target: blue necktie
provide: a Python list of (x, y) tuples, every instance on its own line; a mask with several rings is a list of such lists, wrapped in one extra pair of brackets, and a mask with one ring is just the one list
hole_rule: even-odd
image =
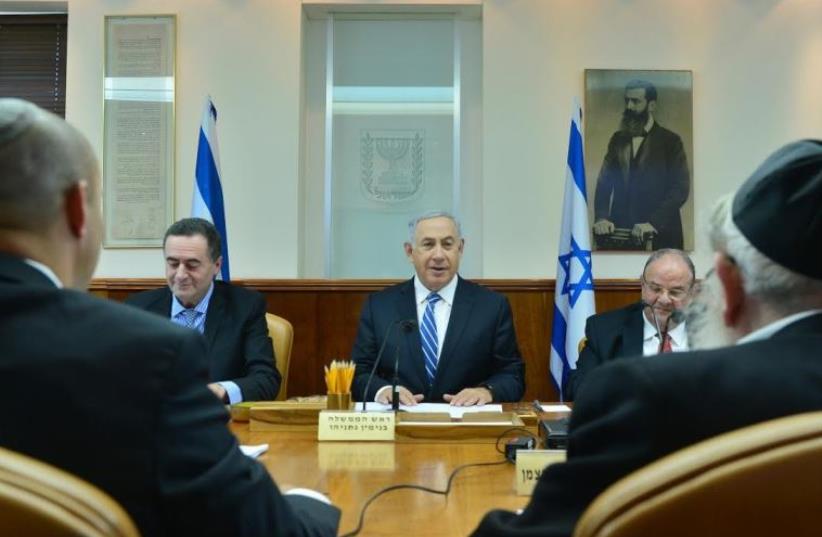
[(183, 317), (184, 326), (188, 328), (194, 328), (197, 320), (200, 314), (201, 313), (193, 309), (186, 309), (179, 313)]
[(420, 328), (420, 332), (423, 352), (425, 360), (425, 367), (429, 383), (432, 384), (436, 373), (437, 365), (438, 341), (436, 324), (434, 316), (434, 311), (435, 305), (442, 297), (436, 293), (431, 293), (427, 298), (427, 303)]

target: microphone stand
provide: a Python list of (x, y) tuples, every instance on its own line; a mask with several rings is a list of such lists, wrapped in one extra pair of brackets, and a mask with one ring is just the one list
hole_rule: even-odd
[(677, 324), (681, 322), (683, 318), (683, 313), (678, 309), (674, 309), (669, 316), (665, 322), (663, 336), (660, 340), (659, 353), (661, 353), (664, 347), (664, 343), (668, 336), (669, 329), (669, 325), (672, 320)]
[[(398, 343), (395, 347), (395, 355), (394, 366), (391, 390), (392, 390), (392, 410), (396, 412), (399, 410), (400, 399), (399, 394), (399, 387), (398, 368), (400, 353), (400, 347)], [(408, 333), (415, 327), (417, 323), (411, 320), (405, 320), (400, 323), (403, 332)]]
[(662, 352), (663, 343), (662, 334), (659, 323), (653, 304), (650, 304), (644, 301), (640, 302), (644, 308), (650, 308), (654, 322), (656, 330), (656, 334), (659, 341), (657, 353), (658, 354)]
[(658, 354), (662, 353), (664, 349), (664, 343), (668, 336), (668, 329), (669, 323), (671, 319), (671, 316), (669, 316), (664, 323), (662, 335), (659, 342)]
[[(375, 372), (382, 356), (387, 343), (390, 338), (392, 330), (398, 325), (405, 323), (405, 326), (412, 327), (416, 324), (416, 321), (404, 319), (393, 321), (386, 330), (383, 341), (371, 370), (362, 395), (362, 411), (366, 412), (366, 407), (368, 391)], [(395, 373), (396, 371), (396, 364), (395, 366)]]
[(392, 380), (392, 410), (396, 412), (399, 410), (400, 399), (399, 394), (399, 385), (398, 371), (399, 353), (399, 344), (396, 347), (395, 357), (394, 372)]

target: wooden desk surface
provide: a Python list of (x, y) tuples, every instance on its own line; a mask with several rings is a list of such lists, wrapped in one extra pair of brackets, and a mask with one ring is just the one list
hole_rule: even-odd
[[(468, 463), (501, 461), (505, 457), (496, 451), (493, 444), (381, 443), (316, 442), (316, 432), (249, 432), (248, 423), (231, 422), (230, 428), (242, 444), (269, 444), (269, 451), (260, 458), (280, 488), (307, 487), (325, 493), (342, 511), (340, 534), (350, 532), (356, 527), (361, 509), (371, 495), (390, 485), (409, 483), (444, 490), (450, 474), (456, 467)], [(496, 508), (515, 510), (527, 504), (529, 498), (517, 496), (515, 490), (515, 469), (511, 463), (496, 466), (468, 468), (458, 474), (448, 497), (416, 490), (398, 490), (382, 495), (368, 507), (360, 536), (422, 535), (450, 537), (469, 534), (487, 511)]]

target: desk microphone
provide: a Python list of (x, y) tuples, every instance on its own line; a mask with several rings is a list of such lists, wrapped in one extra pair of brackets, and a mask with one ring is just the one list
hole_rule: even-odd
[(663, 343), (662, 334), (659, 323), (658, 318), (655, 312), (654, 305), (656, 301), (653, 303), (649, 303), (644, 301), (640, 302), (643, 308), (650, 308), (653, 318), (656, 329), (656, 334), (659, 342), (657, 355), (662, 352)]
[(676, 324), (681, 323), (684, 319), (685, 315), (682, 311), (678, 309), (674, 309), (668, 318), (665, 323), (664, 329), (663, 336), (660, 342), (659, 352), (661, 353), (663, 349), (665, 339), (668, 338), (669, 326), (672, 320)]
[[(395, 347), (395, 357), (392, 382), (392, 411), (398, 411), (400, 402), (399, 393), (398, 365), (400, 353), (400, 347), (398, 343)], [(404, 320), (399, 323), (401, 328), (404, 333), (410, 333), (413, 329), (417, 327), (417, 322), (413, 320)]]
[[(365, 412), (368, 392), (369, 387), (376, 369), (382, 356), (386, 345), (391, 335), (392, 330), (398, 325), (408, 326), (412, 327), (416, 326), (416, 320), (401, 319), (392, 322), (386, 330), (382, 344), (379, 350), (362, 395), (362, 411)], [(395, 378), (397, 367), (395, 363)], [(406, 332), (409, 329), (405, 328)]]

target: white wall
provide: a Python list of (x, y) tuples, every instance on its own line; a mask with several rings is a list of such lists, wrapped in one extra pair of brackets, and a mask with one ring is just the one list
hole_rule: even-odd
[[(822, 1), (805, 0), (485, 0), (483, 11), (484, 39), (484, 267), (486, 277), (554, 277), (572, 96), (584, 97), (583, 74), (584, 68), (691, 69), (694, 73), (694, 182), (697, 271), (703, 274), (711, 259), (702, 233), (710, 205), (718, 196), (737, 187), (768, 153), (787, 141), (802, 137), (822, 137)], [(597, 278), (638, 277), (645, 254), (594, 254), (594, 273)]]
[[(139, 0), (69, 0), (67, 118), (86, 133), (98, 151), (102, 151), (103, 99), (103, 16), (108, 15), (135, 14), (177, 14), (176, 123), (176, 218), (189, 216), (198, 131), (205, 96), (210, 93), (219, 111), (218, 132), (233, 277), (296, 277), (298, 256), (300, 91), (301, 5), (299, 0)], [(105, 249), (96, 276), (101, 277), (157, 277), (163, 274), (161, 249)]]
[[(483, 276), (491, 278), (554, 278), (571, 101), (573, 96), (582, 97), (584, 68), (691, 69), (694, 73), (694, 189), (698, 271), (703, 273), (709, 258), (700, 230), (709, 206), (720, 194), (736, 187), (772, 149), (792, 139), (822, 135), (822, 1), (808, 0), (485, 0), (483, 7)], [(99, 152), (102, 148), (103, 15), (177, 13), (177, 152), (176, 216), (188, 215), (198, 126), (204, 96), (210, 92), (220, 111), (219, 133), (233, 277), (299, 277), (300, 176), (300, 58), (302, 18), (300, 0), (69, 0), (67, 117), (87, 134)], [(162, 275), (160, 250), (104, 250), (97, 276), (146, 277)], [(594, 269), (598, 278), (637, 277), (644, 255), (597, 254)]]

